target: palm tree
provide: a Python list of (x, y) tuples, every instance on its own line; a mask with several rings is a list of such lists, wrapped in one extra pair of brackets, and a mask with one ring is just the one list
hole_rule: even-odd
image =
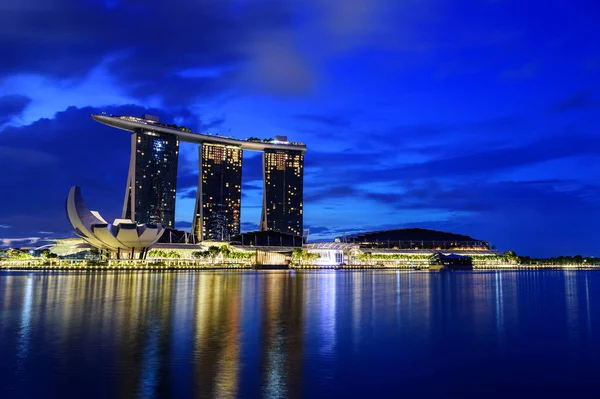
[(363, 252), (358, 255), (358, 259), (365, 263), (370, 264), (373, 257), (372, 253), (368, 252)]
[(292, 253), (292, 259), (302, 265), (303, 257), (303, 249), (301, 248), (295, 248)]
[(228, 245), (223, 245), (219, 248), (220, 250), (220, 252), (223, 257), (223, 260), (228, 259), (230, 256), (232, 252), (230, 246)]
[(511, 262), (517, 263), (519, 262), (519, 258), (515, 252), (511, 250), (510, 251), (506, 251), (503, 255), (504, 259), (507, 261), (513, 263)]
[(212, 259), (213, 264), (216, 263), (216, 259), (220, 253), (220, 248), (217, 246), (210, 246), (207, 251), (208, 252), (208, 256)]

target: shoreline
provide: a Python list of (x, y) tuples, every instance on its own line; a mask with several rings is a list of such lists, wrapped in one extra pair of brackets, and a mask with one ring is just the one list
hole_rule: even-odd
[[(285, 267), (284, 265), (272, 265), (276, 267), (255, 267), (251, 265), (234, 266), (222, 265), (131, 265), (105, 266), (76, 265), (0, 265), (0, 271), (17, 271), (40, 272), (65, 271), (86, 271), (95, 272), (124, 271), (149, 271), (153, 272), (168, 271), (266, 271), (281, 270), (304, 271), (327, 270), (397, 270), (421, 272), (438, 272), (427, 267), (417, 268), (403, 265), (395, 266), (361, 265), (333, 266), (318, 266), (310, 265)], [(474, 265), (472, 270), (465, 271), (512, 271), (555, 270), (600, 270), (600, 266), (582, 265), (572, 265)]]

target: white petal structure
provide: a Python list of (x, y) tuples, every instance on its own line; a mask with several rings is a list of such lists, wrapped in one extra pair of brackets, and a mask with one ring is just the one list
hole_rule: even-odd
[(139, 225), (130, 220), (124, 219), (116, 219), (112, 224), (108, 223), (95, 211), (90, 211), (84, 202), (82, 197), (80, 188), (75, 186), (70, 189), (66, 204), (67, 215), (77, 235), (96, 248), (114, 251), (140, 251), (149, 247), (156, 243), (164, 232), (164, 228), (160, 225), (155, 225), (145, 224)]

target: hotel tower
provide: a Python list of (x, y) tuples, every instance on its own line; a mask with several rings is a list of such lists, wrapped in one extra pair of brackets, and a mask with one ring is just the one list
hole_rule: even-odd
[(304, 155), (307, 149), (303, 143), (289, 142), (285, 136), (277, 136), (273, 139), (265, 140), (252, 139), (244, 140), (221, 136), (195, 133), (184, 127), (160, 123), (157, 117), (145, 115), (141, 118), (126, 116), (91, 115), (96, 121), (113, 127), (132, 132), (132, 148), (123, 217), (141, 223), (160, 224), (169, 228), (174, 228), (177, 168), (180, 141), (198, 144), (199, 164), (199, 178), (192, 225), (192, 232), (198, 241), (212, 240), (217, 241), (230, 241), (233, 236), (240, 234), (242, 183), (242, 154), (244, 150), (263, 152), (263, 203), (259, 229), (301, 236), (303, 231), (303, 197)]

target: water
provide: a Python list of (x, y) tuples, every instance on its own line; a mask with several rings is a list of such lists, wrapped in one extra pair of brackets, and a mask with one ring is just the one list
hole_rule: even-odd
[(435, 273), (387, 271), (276, 272), (84, 273), (0, 273), (0, 397), (48, 398), (261, 397), (479, 397), (600, 397), (600, 302), (600, 271), (524, 271)]

